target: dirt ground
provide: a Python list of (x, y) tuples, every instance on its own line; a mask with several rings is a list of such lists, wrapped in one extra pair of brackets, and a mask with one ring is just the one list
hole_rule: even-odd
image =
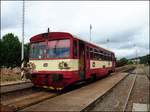
[(12, 81), (16, 81), (21, 80), (21, 74), (20, 76), (21, 72), (21, 69), (18, 67), (14, 68), (0, 68), (0, 82), (1, 84), (4, 83)]

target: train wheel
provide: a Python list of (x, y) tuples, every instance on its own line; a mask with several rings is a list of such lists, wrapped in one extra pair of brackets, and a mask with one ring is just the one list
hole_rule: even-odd
[(107, 74), (107, 75), (111, 75), (112, 71), (113, 70), (109, 70)]

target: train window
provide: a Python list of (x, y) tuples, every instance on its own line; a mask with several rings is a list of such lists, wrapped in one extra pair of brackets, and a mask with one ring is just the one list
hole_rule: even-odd
[(105, 59), (107, 62), (107, 56), (106, 54)]
[(94, 49), (90, 48), (90, 52), (93, 52), (93, 50)]
[(109, 56), (109, 61), (111, 61), (111, 59), (112, 59), (110, 55)]
[(110, 58), (108, 54), (108, 61), (110, 61)]
[(104, 58), (105, 62), (107, 60), (107, 56), (105, 54)]
[(94, 52), (93, 54), (93, 58), (95, 61), (96, 57), (96, 54)]
[(102, 57), (100, 55), (98, 60), (102, 60)]
[(65, 39), (61, 40), (54, 40), (48, 41), (48, 45), (47, 54), (48, 56), (46, 57), (51, 58), (68, 58), (70, 54), (70, 40), (68, 39)]
[(112, 56), (110, 56), (110, 61), (112, 61)]
[(45, 53), (46, 49), (46, 43), (44, 42), (38, 42), (40, 43), (35, 43), (31, 44), (30, 54), (30, 58), (37, 58), (42, 59), (40, 58), (45, 58), (46, 51)]
[(77, 51), (78, 48), (76, 39), (73, 44), (73, 46), (74, 58), (77, 58), (78, 54), (78, 49)]
[(98, 54), (96, 53), (94, 53), (94, 60), (98, 60)]
[(93, 59), (93, 52), (90, 52), (90, 59)]
[(111, 53), (111, 59), (113, 62), (114, 58), (113, 60), (113, 55)]
[(98, 61), (99, 59), (99, 54), (96, 54), (96, 57)]
[(103, 58), (102, 54), (99, 55), (99, 60), (102, 60)]
[(86, 54), (87, 58), (89, 58), (89, 47), (87, 47)]
[(107, 55), (107, 61), (109, 61), (109, 55)]
[(105, 54), (104, 52), (102, 57), (104, 57), (101, 59), (105, 60)]

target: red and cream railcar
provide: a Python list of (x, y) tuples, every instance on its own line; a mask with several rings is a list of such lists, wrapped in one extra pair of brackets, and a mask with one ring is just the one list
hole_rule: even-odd
[(48, 32), (50, 33), (46, 33), (40, 34), (35, 36), (30, 39), (30, 55), (29, 62), (33, 65), (32, 68), (32, 82), (33, 82), (35, 86), (48, 88), (60, 90), (69, 85), (82, 80), (93, 79), (97, 77), (101, 77), (106, 75), (110, 73), (111, 72), (115, 71), (115, 58), (114, 53), (98, 46), (88, 42), (82, 40), (74, 36), (69, 33), (61, 32)]

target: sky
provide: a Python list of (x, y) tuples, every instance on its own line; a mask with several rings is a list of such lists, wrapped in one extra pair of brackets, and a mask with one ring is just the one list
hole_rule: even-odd
[[(106, 48), (114, 52), (118, 60), (123, 57), (132, 58), (136, 56), (136, 51), (138, 56), (142, 56), (149, 53), (149, 1), (25, 1), (25, 43), (28, 43), (30, 38), (35, 35), (46, 32), (49, 26), (51, 32), (68, 32), (81, 38), (89, 41), (90, 37), (90, 24), (92, 25), (91, 34), (91, 39), (92, 43), (95, 43), (102, 47)], [(22, 36), (22, 1), (1, 1), (1, 38), (6, 34), (11, 32), (18, 36), (20, 41)]]

